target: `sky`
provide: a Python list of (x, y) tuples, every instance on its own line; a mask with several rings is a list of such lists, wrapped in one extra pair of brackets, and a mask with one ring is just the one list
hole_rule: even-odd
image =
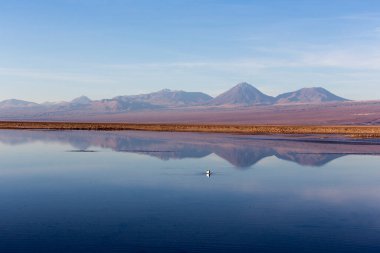
[(95, 99), (151, 92), (166, 88), (175, 90), (202, 91), (214, 96), (241, 82), (248, 82), (269, 95), (275, 96), (281, 93), (307, 87), (320, 86), (348, 99), (363, 100), (380, 99), (380, 1), (375, 0), (207, 0), (103, 0), (0, 0), (0, 100), (12, 98), (38, 102), (69, 100), (82, 95)]

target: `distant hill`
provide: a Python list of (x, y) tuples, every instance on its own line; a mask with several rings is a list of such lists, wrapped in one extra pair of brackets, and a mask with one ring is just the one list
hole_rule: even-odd
[(256, 105), (271, 104), (275, 101), (274, 97), (269, 96), (263, 93), (251, 85), (247, 83), (243, 82), (238, 84), (229, 90), (221, 94), (210, 101), (209, 105), (236, 105), (245, 106)]
[(89, 98), (85, 96), (81, 96), (81, 97), (76, 98), (71, 101), (70, 103), (74, 105), (87, 105), (91, 103), (92, 102)]
[(117, 98), (109, 99), (105, 99), (98, 101), (96, 101), (92, 102), (91, 107), (93, 111), (119, 112), (128, 111), (154, 110), (160, 109), (164, 106), (159, 105), (155, 105), (147, 102), (142, 101), (138, 101), (124, 98), (125, 97), (115, 97)]
[(25, 108), (37, 106), (39, 105), (36, 103), (26, 101), (22, 100), (13, 99), (9, 99), (0, 102), (0, 108)]
[(291, 103), (313, 103), (336, 102), (340, 102), (349, 101), (349, 100), (338, 96), (321, 87), (314, 87), (310, 88), (305, 88), (292, 92), (285, 93), (280, 95), (276, 97), (276, 103), (282, 104)]
[(145, 94), (129, 96), (121, 96), (113, 98), (119, 101), (139, 102), (148, 103), (153, 105), (166, 106), (188, 106), (204, 104), (212, 100), (212, 97), (204, 93), (200, 92), (173, 91), (168, 89), (164, 89), (157, 92)]

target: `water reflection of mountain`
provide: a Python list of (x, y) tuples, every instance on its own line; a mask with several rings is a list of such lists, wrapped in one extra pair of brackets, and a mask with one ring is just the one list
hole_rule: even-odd
[(138, 153), (155, 157), (164, 160), (190, 158), (199, 158), (214, 154), (226, 160), (237, 168), (249, 168), (265, 157), (274, 156), (280, 159), (294, 162), (302, 165), (313, 166), (322, 166), (335, 159), (346, 155), (353, 154), (380, 155), (380, 143), (358, 142), (340, 142), (338, 138), (334, 140), (312, 139), (317, 137), (310, 137), (302, 139), (298, 138), (294, 139), (281, 137), (246, 136), (236, 135), (185, 133), (147, 132), (130, 131), (110, 132), (68, 131), (19, 131), (8, 130), (0, 132), (0, 142), (11, 145), (21, 144), (36, 141), (68, 143), (76, 149), (84, 150), (94, 147), (108, 148), (120, 152)]

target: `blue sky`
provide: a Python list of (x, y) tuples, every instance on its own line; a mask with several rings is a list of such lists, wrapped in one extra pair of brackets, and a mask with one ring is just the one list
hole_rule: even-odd
[(70, 100), (81, 95), (86, 95), (94, 99), (156, 91), (165, 88), (207, 92), (215, 96), (239, 82), (247, 81), (270, 95), (312, 86), (322, 86), (342, 96), (353, 99), (380, 99), (380, 1), (376, 0), (228, 0), (135, 0), (1, 0), (0, 5), (0, 99), (16, 98), (40, 102), (45, 101)]

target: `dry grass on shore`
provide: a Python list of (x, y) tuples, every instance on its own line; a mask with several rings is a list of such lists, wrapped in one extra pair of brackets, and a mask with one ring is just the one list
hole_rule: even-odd
[(228, 125), (192, 124), (142, 124), (120, 123), (85, 123), (63, 122), (0, 122), (0, 129), (33, 129), (56, 130), (104, 130), (108, 131), (127, 130), (157, 131), (178, 132), (198, 132), (221, 133), (254, 134), (340, 134), (353, 137), (373, 138), (380, 137), (380, 126), (297, 126), (283, 126), (249, 125)]

